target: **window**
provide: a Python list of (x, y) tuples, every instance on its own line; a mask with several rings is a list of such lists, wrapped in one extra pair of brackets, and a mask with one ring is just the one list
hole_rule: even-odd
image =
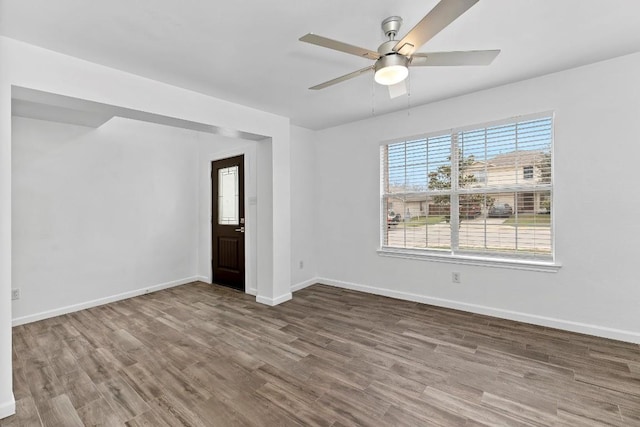
[[(399, 253), (455, 257), (492, 257), (501, 260), (553, 261), (552, 192), (552, 136), (553, 124), (551, 113), (508, 120), (502, 122), (452, 130), (383, 145), (381, 149), (381, 207), (383, 215), (381, 243), (382, 249)], [(386, 219), (390, 205), (405, 216), (390, 227)]]
[(222, 225), (235, 225), (239, 224), (239, 185), (238, 166), (230, 167), (218, 169), (218, 223)]

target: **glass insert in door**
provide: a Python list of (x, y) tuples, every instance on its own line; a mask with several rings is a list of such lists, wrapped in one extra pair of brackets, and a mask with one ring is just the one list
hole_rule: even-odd
[(239, 225), (239, 185), (238, 166), (230, 167), (218, 169), (218, 223), (222, 225)]

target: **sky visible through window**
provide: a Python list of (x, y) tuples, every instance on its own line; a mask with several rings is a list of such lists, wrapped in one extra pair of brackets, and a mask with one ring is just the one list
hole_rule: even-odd
[[(460, 153), (465, 159), (472, 155), (477, 162), (490, 162), (498, 156), (515, 152), (529, 151), (549, 153), (551, 145), (552, 131), (552, 117), (546, 118), (457, 132), (458, 146)], [(437, 171), (441, 167), (450, 165), (451, 143), (452, 134), (447, 133), (442, 135), (396, 143), (388, 145), (388, 172), (389, 186), (397, 189), (402, 188), (407, 192), (427, 190), (429, 173)]]

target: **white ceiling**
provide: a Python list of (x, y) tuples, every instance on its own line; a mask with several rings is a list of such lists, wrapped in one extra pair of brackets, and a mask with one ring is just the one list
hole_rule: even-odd
[(411, 68), (409, 96), (390, 100), (386, 88), (374, 84), (372, 73), (320, 91), (309, 91), (308, 87), (372, 64), (369, 60), (299, 42), (298, 37), (310, 32), (374, 50), (384, 40), (379, 21), (391, 15), (400, 15), (405, 21), (400, 36), (410, 29), (436, 4), (437, 0), (354, 1), (254, 0), (217, 1), (195, 0), (120, 0), (98, 1), (76, 0), (0, 0), (0, 34), (94, 62), (291, 118), (292, 123), (315, 130), (421, 104), (639, 51), (640, 47), (640, 0), (482, 0), (425, 45), (419, 51), (502, 49), (500, 56), (488, 67), (454, 67)]

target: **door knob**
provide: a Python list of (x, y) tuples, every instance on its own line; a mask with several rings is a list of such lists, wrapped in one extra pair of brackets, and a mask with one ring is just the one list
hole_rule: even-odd
[(237, 232), (239, 232), (244, 233), (245, 231), (245, 227), (243, 226), (234, 230)]

